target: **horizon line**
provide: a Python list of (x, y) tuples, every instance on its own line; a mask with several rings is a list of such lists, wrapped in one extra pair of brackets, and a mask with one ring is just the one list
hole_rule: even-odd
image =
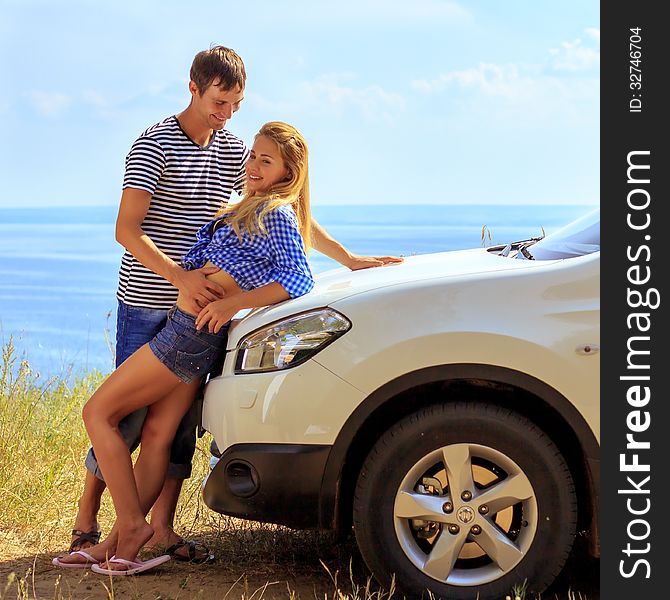
[[(426, 202), (416, 203), (412, 202), (362, 203), (326, 203), (312, 203), (312, 208), (323, 206), (334, 207), (369, 206), (404, 206), (408, 205), (415, 206), (503, 206), (533, 206), (537, 207), (542, 206), (599, 206), (601, 202), (555, 202), (551, 203), (523, 202), (514, 203), (494, 202)], [(13, 210), (20, 209), (24, 210), (49, 208), (53, 209), (58, 208), (118, 208), (119, 204), (62, 204), (6, 205), (0, 204), (0, 210)]]

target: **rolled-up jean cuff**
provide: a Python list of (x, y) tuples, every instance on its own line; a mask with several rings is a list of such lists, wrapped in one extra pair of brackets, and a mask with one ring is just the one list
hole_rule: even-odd
[[(190, 478), (192, 473), (192, 464), (181, 464), (169, 463), (166, 475), (167, 478), (183, 480)], [(85, 460), (85, 466), (89, 472), (95, 476), (98, 479), (104, 482), (104, 478), (96, 460), (93, 452), (90, 447)]]
[(98, 479), (104, 482), (104, 479), (98, 465), (97, 461), (94, 456), (92, 448), (89, 448), (88, 452), (85, 459), (85, 465), (86, 469)]

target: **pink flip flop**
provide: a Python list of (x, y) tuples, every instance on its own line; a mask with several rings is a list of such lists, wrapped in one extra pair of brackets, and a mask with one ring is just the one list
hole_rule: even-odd
[(99, 563), (91, 565), (91, 570), (97, 573), (112, 576), (125, 576), (132, 575), (147, 571), (168, 561), (172, 558), (168, 555), (164, 555), (145, 561), (131, 561), (124, 559), (113, 557), (108, 560), (107, 563), (122, 564), (127, 566), (128, 568), (124, 570), (118, 570), (101, 567)]
[(99, 561), (83, 550), (69, 552), (69, 556), (79, 555), (85, 558), (87, 562), (67, 563), (58, 560), (62, 557), (56, 557), (52, 559), (52, 564), (57, 567), (66, 568), (80, 569), (87, 568), (92, 565), (96, 565), (100, 562)]

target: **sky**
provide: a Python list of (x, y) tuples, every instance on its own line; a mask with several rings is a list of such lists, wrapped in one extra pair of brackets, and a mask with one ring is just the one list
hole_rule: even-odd
[(144, 129), (188, 106), (188, 71), (195, 53), (218, 43), (233, 48), (244, 60), (248, 76), (245, 101), (226, 127), (249, 143), (263, 122), (280, 119), (300, 128), (310, 146), (310, 179), (313, 204), (599, 204), (599, 119), (600, 5), (592, 0), (537, 1), (343, 0), (332, 2), (259, 0), (247, 3), (158, 0), (118, 0), (104, 3), (80, 0), (0, 0), (0, 77), (4, 84), (0, 104), (0, 207), (119, 204), (124, 158), (133, 141)]

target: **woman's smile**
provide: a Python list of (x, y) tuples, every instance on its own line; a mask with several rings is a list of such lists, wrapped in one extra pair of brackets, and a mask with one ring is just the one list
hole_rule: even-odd
[(250, 191), (257, 192), (264, 192), (270, 189), (274, 185), (286, 177), (288, 173), (276, 142), (266, 136), (258, 135), (255, 140), (245, 167), (247, 178), (247, 187)]

